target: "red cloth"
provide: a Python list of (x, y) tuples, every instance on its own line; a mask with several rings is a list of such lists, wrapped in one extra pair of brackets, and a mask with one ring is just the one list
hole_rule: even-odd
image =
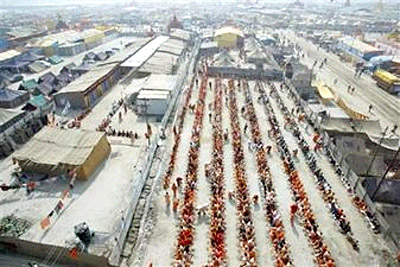
[(297, 212), (298, 208), (297, 204), (294, 204), (290, 206), (291, 214), (295, 214)]
[(31, 190), (35, 189), (36, 187), (36, 183), (32, 181), (29, 181), (27, 184), (27, 188)]
[(69, 256), (74, 259), (78, 258), (77, 257), (78, 252), (77, 248), (73, 248), (69, 250)]

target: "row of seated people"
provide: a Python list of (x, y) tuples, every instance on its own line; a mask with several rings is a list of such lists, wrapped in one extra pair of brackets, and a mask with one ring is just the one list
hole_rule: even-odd
[(191, 81), (185, 97), (183, 106), (178, 116), (178, 122), (177, 127), (173, 125), (173, 135), (174, 141), (170, 158), (167, 170), (164, 176), (163, 182), (163, 186), (164, 190), (167, 190), (170, 186), (172, 178), (173, 173), (175, 168), (177, 153), (180, 143), (181, 139), (181, 133), (184, 125), (185, 117), (187, 111), (190, 104), (192, 94), (193, 90), (193, 85), (195, 77), (193, 77)]
[(251, 211), (251, 200), (250, 198), (245, 169), (245, 163), (240, 124), (239, 119), (237, 103), (234, 87), (234, 81), (230, 80), (228, 83), (229, 100), (228, 105), (231, 129), (234, 166), (234, 178), (236, 186), (235, 196), (238, 220), (239, 236), (239, 244), (241, 256), (240, 261), (240, 266), (257, 266), (256, 259), (255, 231)]
[[(358, 249), (358, 242), (354, 238), (351, 230), (350, 223), (339, 204), (329, 182), (326, 179), (321, 169), (318, 165), (315, 157), (312, 153), (308, 144), (302, 133), (301, 133), (299, 125), (294, 118), (294, 116), (287, 108), (280, 97), (279, 93), (276, 93), (276, 100), (281, 111), (286, 121), (288, 121), (291, 131), (296, 138), (299, 146), (304, 155), (307, 164), (316, 179), (317, 187), (322, 194), (327, 207), (330, 210), (331, 214), (340, 230), (343, 234), (347, 235), (347, 239), (350, 241), (354, 248), (354, 249)], [(321, 138), (319, 133), (314, 134), (313, 140), (316, 146), (320, 143)]]
[[(114, 116), (120, 108), (122, 106), (124, 107), (125, 115), (127, 112), (127, 105), (122, 98), (121, 99), (114, 103), (113, 104), (111, 107), (111, 111), (108, 113), (107, 117), (103, 119), (96, 129), (98, 131), (105, 132), (109, 126)], [(119, 119), (121, 122), (122, 118), (122, 114), (123, 113), (119, 112)]]
[(224, 178), (223, 155), (223, 150), (224, 142), (222, 122), (222, 88), (221, 79), (216, 80), (214, 96), (214, 118), (212, 123), (213, 125), (213, 148), (211, 169), (208, 174), (211, 185), (210, 214), (210, 250), (211, 258), (208, 266), (212, 267), (227, 266), (225, 234), (226, 227), (225, 214), (225, 196), (224, 198), (225, 191)]
[(208, 78), (207, 74), (203, 77), (198, 96), (197, 107), (195, 113), (191, 139), (190, 143), (191, 143), (188, 153), (188, 164), (186, 174), (186, 183), (183, 194), (183, 202), (181, 207), (180, 226), (179, 232), (178, 234), (176, 247), (174, 253), (174, 265), (179, 267), (184, 266), (190, 266), (192, 263), (192, 248), (195, 231), (195, 202), (199, 163), (200, 137), (203, 126), (203, 120), (205, 108), (205, 100), (207, 91), (206, 88)]
[[(328, 147), (325, 144), (324, 149), (325, 154), (328, 158), (329, 163), (331, 164), (335, 171), (335, 172), (340, 178), (347, 191), (350, 195), (352, 197), (353, 203), (362, 215), (364, 215), (370, 227), (376, 234), (380, 232), (380, 225), (374, 214), (371, 210), (363, 200), (357, 196), (355, 191), (351, 185), (349, 180), (336, 160)], [(299, 100), (294, 100), (297, 107), (298, 111), (304, 113), (304, 108), (300, 104)], [(290, 88), (284, 84), (281, 86), (293, 94)], [(310, 121), (310, 118), (305, 114), (307, 121)]]
[[(266, 217), (270, 225), (269, 234), (270, 232), (270, 238), (273, 245), (273, 254), (275, 257), (275, 266), (292, 266), (293, 264), (290, 255), (288, 242), (286, 242), (284, 226), (275, 200), (275, 191), (273, 187), (269, 167), (267, 161), (267, 151), (264, 147), (261, 134), (260, 127), (255, 111), (251, 94), (247, 81), (242, 81), (243, 88), (243, 92), (245, 99), (244, 113), (246, 113), (246, 117), (249, 121), (251, 134), (253, 144), (255, 144), (257, 148), (255, 152), (257, 165), (257, 169), (261, 183), (265, 189), (263, 193), (265, 200)], [(268, 191), (265, 185), (268, 184)]]
[[(296, 169), (291, 153), (282, 133), (281, 129), (270, 102), (264, 104), (270, 126), (273, 140), (275, 140), (279, 155), (283, 163), (284, 171), (288, 175), (289, 185), (292, 192), (296, 207), (299, 207), (301, 223), (315, 255), (315, 261), (318, 266), (325, 267), (331, 267), (335, 266), (335, 262), (330, 252), (328, 247), (324, 241), (322, 233), (319, 231), (319, 227), (314, 214), (311, 208), (311, 205), (307, 194), (305, 191), (304, 186)], [(260, 88), (259, 91), (266, 97), (265, 88)]]

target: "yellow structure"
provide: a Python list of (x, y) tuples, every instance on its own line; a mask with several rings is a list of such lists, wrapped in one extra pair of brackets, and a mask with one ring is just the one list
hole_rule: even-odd
[(319, 94), (321, 98), (323, 103), (328, 102), (334, 100), (334, 96), (330, 88), (326, 85), (321, 82), (317, 82), (316, 86)]
[(236, 28), (230, 27), (225, 27), (215, 31), (214, 37), (214, 41), (216, 41), (218, 46), (218, 47), (229, 48), (236, 48), (238, 44), (239, 43), (243, 41), (244, 35), (242, 31)]
[(345, 111), (345, 113), (355, 120), (365, 120), (369, 118), (368, 116), (360, 113), (352, 109), (341, 97), (337, 96), (335, 100), (336, 104)]
[(112, 149), (105, 134), (100, 132), (79, 130), (67, 130), (49, 127), (45, 127), (18, 151), (14, 155), (14, 157), (23, 171), (44, 174), (51, 176), (56, 176), (64, 174), (69, 170), (76, 169), (77, 179), (87, 180), (96, 169), (109, 154)]

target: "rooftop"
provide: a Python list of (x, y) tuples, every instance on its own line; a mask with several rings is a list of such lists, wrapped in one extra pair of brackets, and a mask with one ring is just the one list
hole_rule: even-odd
[(21, 55), (21, 52), (14, 50), (7, 50), (7, 51), (0, 53), (0, 61), (2, 61), (10, 59), (17, 56)]
[(345, 44), (361, 52), (362, 53), (367, 53), (381, 51), (383, 51), (375, 47), (361, 41), (357, 39), (348, 36), (338, 39), (341, 41)]
[(177, 75), (154, 74), (150, 75), (150, 76), (142, 87), (142, 90), (162, 90), (171, 91), (174, 87), (177, 81)]
[(18, 151), (14, 155), (15, 158), (21, 161), (28, 161), (32, 164), (43, 164), (55, 166), (62, 165), (82, 165), (91, 153), (94, 147), (104, 135), (104, 133), (94, 131), (76, 130), (65, 130), (57, 128), (45, 127)]
[(126, 67), (135, 68), (139, 67), (150, 58), (161, 45), (169, 39), (169, 37), (165, 36), (159, 36), (147, 44), (121, 64), (121, 67)]
[(69, 93), (82, 92), (82, 93), (99, 79), (107, 74), (119, 64), (116, 63), (113, 63), (101, 66), (97, 66), (93, 68), (75, 80), (70, 83), (59, 91), (56, 95), (61, 94)]
[(243, 38), (244, 38), (244, 34), (240, 29), (229, 26), (228, 27), (224, 27), (217, 30), (215, 32), (214, 36), (218, 36), (226, 34), (234, 34), (239, 36)]

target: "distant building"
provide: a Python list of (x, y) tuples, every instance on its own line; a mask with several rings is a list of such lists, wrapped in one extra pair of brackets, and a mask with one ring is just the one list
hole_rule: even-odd
[(341, 50), (346, 54), (351, 57), (351, 61), (362, 60), (368, 61), (373, 57), (381, 55), (385, 52), (384, 51), (373, 46), (363, 42), (357, 39), (347, 36), (348, 37), (339, 38), (338, 41), (337, 48)]
[(242, 31), (236, 28), (230, 27), (226, 27), (215, 30), (214, 39), (217, 43), (219, 47), (228, 48), (235, 48), (242, 47), (243, 43), (244, 35)]
[(169, 23), (167, 27), (167, 33), (171, 33), (169, 32), (173, 29), (182, 29), (182, 24), (177, 18), (175, 14)]

